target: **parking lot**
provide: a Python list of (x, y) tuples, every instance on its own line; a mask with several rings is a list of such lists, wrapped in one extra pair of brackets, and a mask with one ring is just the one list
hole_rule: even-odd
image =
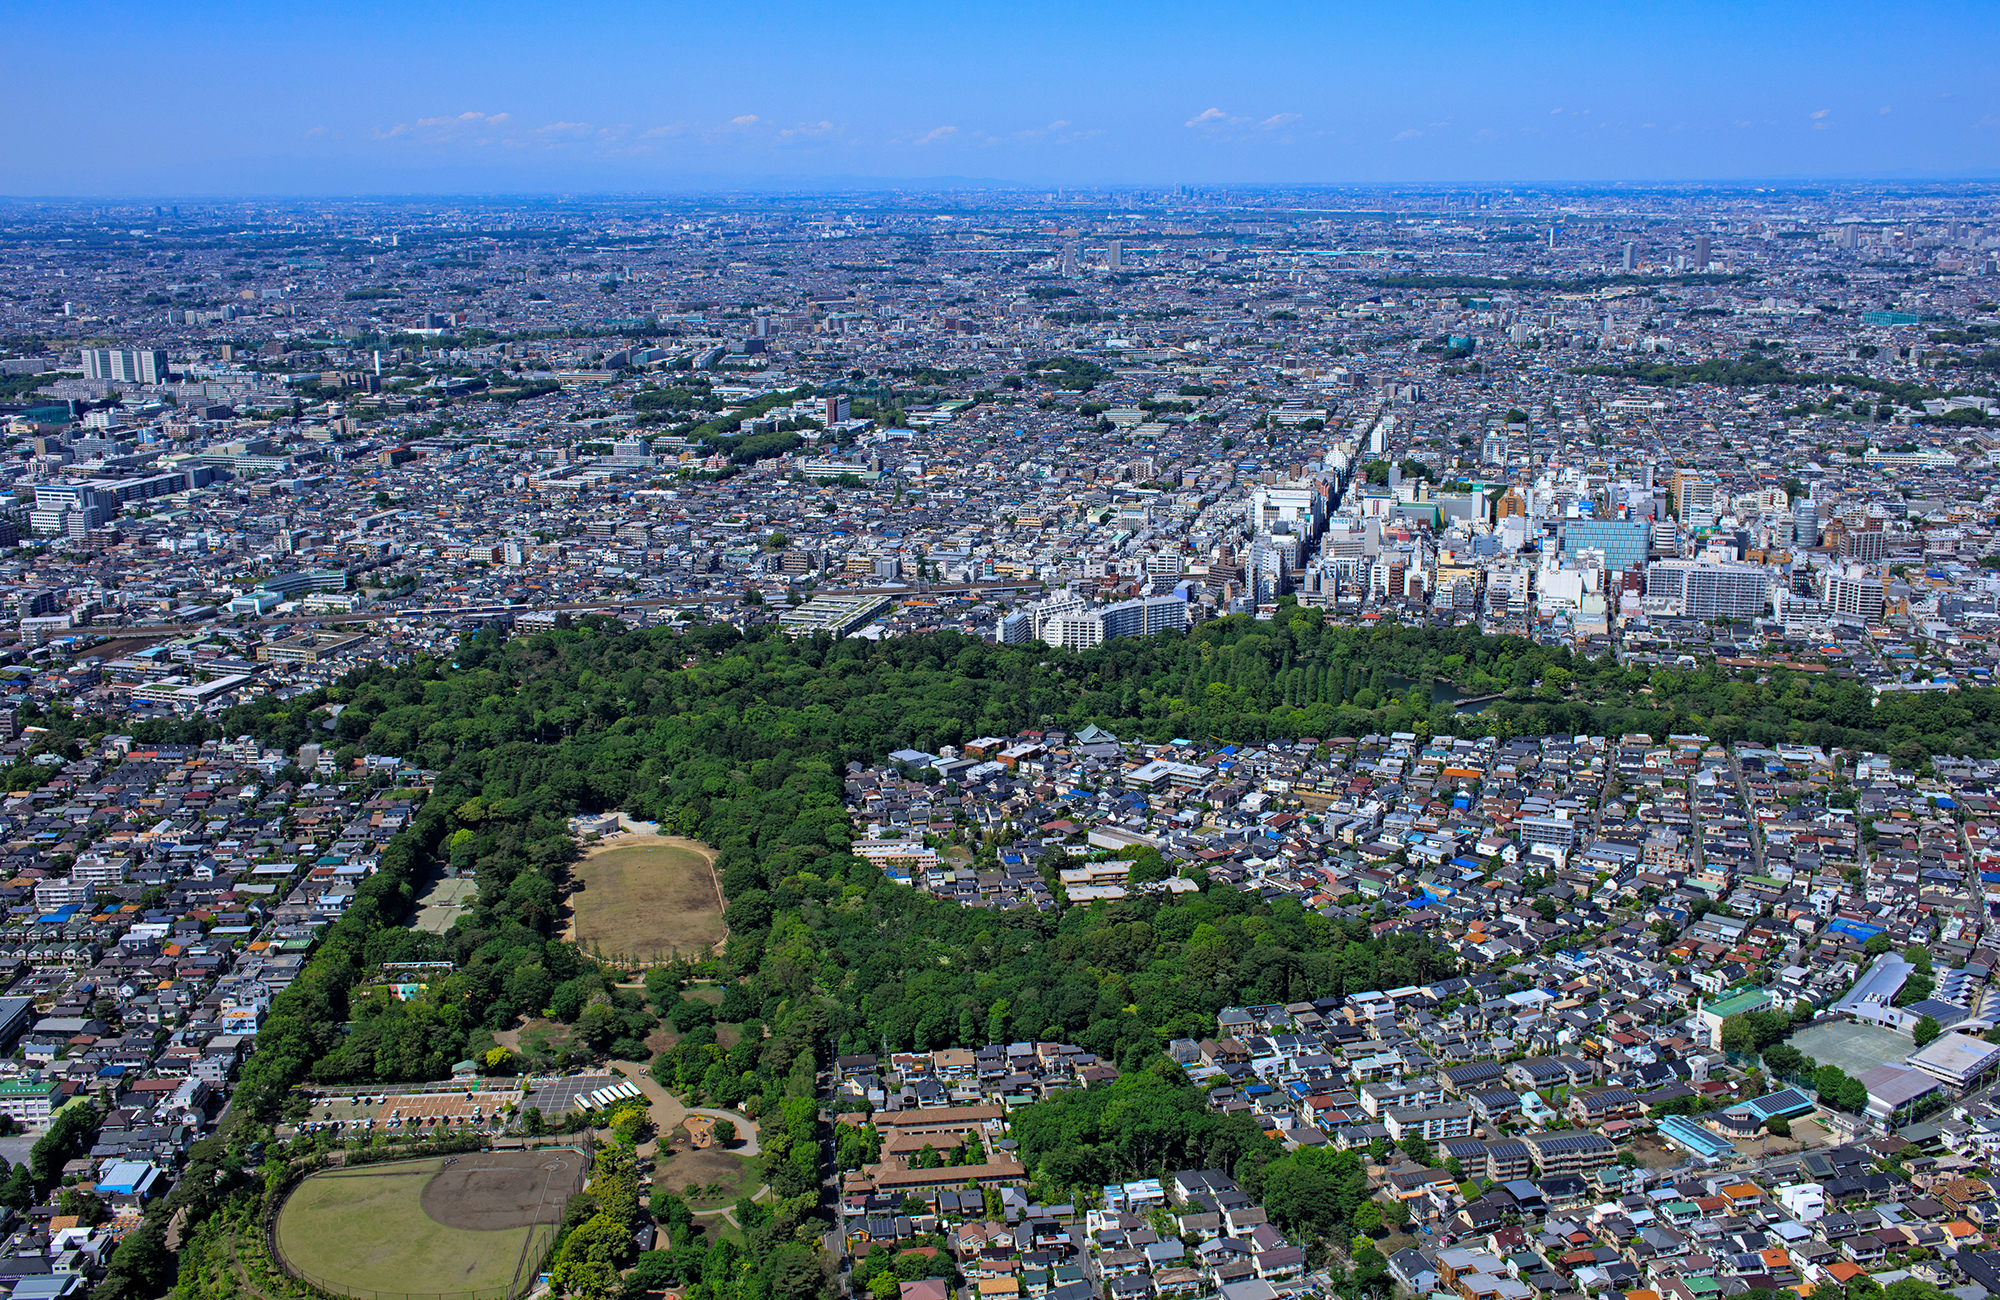
[(301, 1126), (308, 1131), (324, 1127), (336, 1132), (377, 1132), (410, 1128), (474, 1127), (488, 1124), (503, 1113), (509, 1103), (519, 1103), (522, 1093), (509, 1089), (399, 1089), (385, 1088), (316, 1095)]
[(556, 1117), (581, 1108), (581, 1099), (594, 1091), (621, 1082), (620, 1076), (604, 1073), (562, 1078), (527, 1080), (530, 1088), (521, 1104), (523, 1110), (531, 1107), (540, 1109), (544, 1116)]

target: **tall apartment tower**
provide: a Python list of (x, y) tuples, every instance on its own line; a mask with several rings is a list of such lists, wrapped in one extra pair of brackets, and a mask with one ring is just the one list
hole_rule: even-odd
[(1695, 268), (1698, 272), (1704, 272), (1709, 269), (1711, 258), (1711, 244), (1709, 236), (1705, 233), (1697, 236), (1694, 260)]
[(84, 349), (81, 354), (85, 378), (137, 384), (161, 384), (167, 382), (169, 374), (167, 352), (159, 349), (144, 349), (132, 351), (113, 349)]
[(1844, 571), (1829, 571), (1826, 582), (1825, 602), (1835, 616), (1871, 624), (1880, 623), (1885, 613), (1885, 595), (1881, 579), (1869, 577), (1859, 565), (1849, 567)]
[(1636, 270), (1636, 243), (1627, 241), (1623, 246), (1622, 255), (1622, 272), (1629, 274)]
[(1122, 269), (1122, 241), (1113, 240), (1108, 243), (1106, 255), (1107, 268), (1114, 271)]
[(1841, 554), (1844, 559), (1857, 560), (1866, 563), (1879, 563), (1884, 559), (1886, 552), (1886, 537), (1880, 528), (1846, 532), (1841, 539)]
[(1077, 278), (1079, 270), (1075, 245), (1071, 243), (1065, 245), (1062, 256), (1060, 270), (1061, 276), (1065, 278)]

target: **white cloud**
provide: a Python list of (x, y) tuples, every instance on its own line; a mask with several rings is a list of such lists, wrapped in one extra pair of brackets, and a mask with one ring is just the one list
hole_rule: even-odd
[(1226, 119), (1227, 115), (1220, 108), (1210, 107), (1188, 121), (1184, 125), (1188, 127), (1193, 127)]
[(935, 128), (914, 141), (916, 145), (920, 146), (947, 141), (958, 133), (958, 127), (948, 125)]
[(750, 127), (759, 123), (761, 119), (756, 114), (746, 114), (731, 118), (729, 125), (741, 129)]
[(1406, 128), (1392, 137), (1392, 141), (1399, 141), (1418, 138), (1424, 134), (1422, 130), (1415, 128)]
[(1279, 128), (1300, 120), (1301, 114), (1288, 112), (1276, 114), (1259, 123), (1260, 129), (1270, 130)]

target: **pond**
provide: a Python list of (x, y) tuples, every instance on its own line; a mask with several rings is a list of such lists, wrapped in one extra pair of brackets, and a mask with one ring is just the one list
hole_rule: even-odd
[[(1488, 703), (1489, 699), (1481, 698), (1469, 704), (1463, 703), (1468, 697), (1467, 693), (1449, 682), (1435, 680), (1431, 686), (1431, 705), (1449, 704), (1458, 712), (1476, 713)], [(1385, 673), (1383, 680), (1387, 689), (1399, 695), (1405, 694), (1418, 683), (1414, 679)]]

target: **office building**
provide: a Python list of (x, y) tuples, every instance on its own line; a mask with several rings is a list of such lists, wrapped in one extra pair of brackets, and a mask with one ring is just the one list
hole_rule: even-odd
[(1804, 547), (1817, 546), (1819, 541), (1819, 518), (1817, 502), (1808, 496), (1794, 503), (1794, 532), (1797, 545)]
[(1253, 492), (1249, 513), (1249, 521), (1254, 532), (1276, 532), (1281, 525), (1290, 525), (1290, 531), (1308, 543), (1322, 531), (1328, 517), (1330, 493), (1326, 484), (1315, 481), (1301, 484), (1260, 486)]
[(1621, 268), (1624, 273), (1629, 274), (1633, 273), (1636, 268), (1636, 244), (1628, 241), (1623, 246)]
[(1694, 258), (1694, 270), (1699, 271), (1705, 271), (1709, 268), (1711, 259), (1711, 245), (1710, 238), (1706, 233), (1697, 237)]

